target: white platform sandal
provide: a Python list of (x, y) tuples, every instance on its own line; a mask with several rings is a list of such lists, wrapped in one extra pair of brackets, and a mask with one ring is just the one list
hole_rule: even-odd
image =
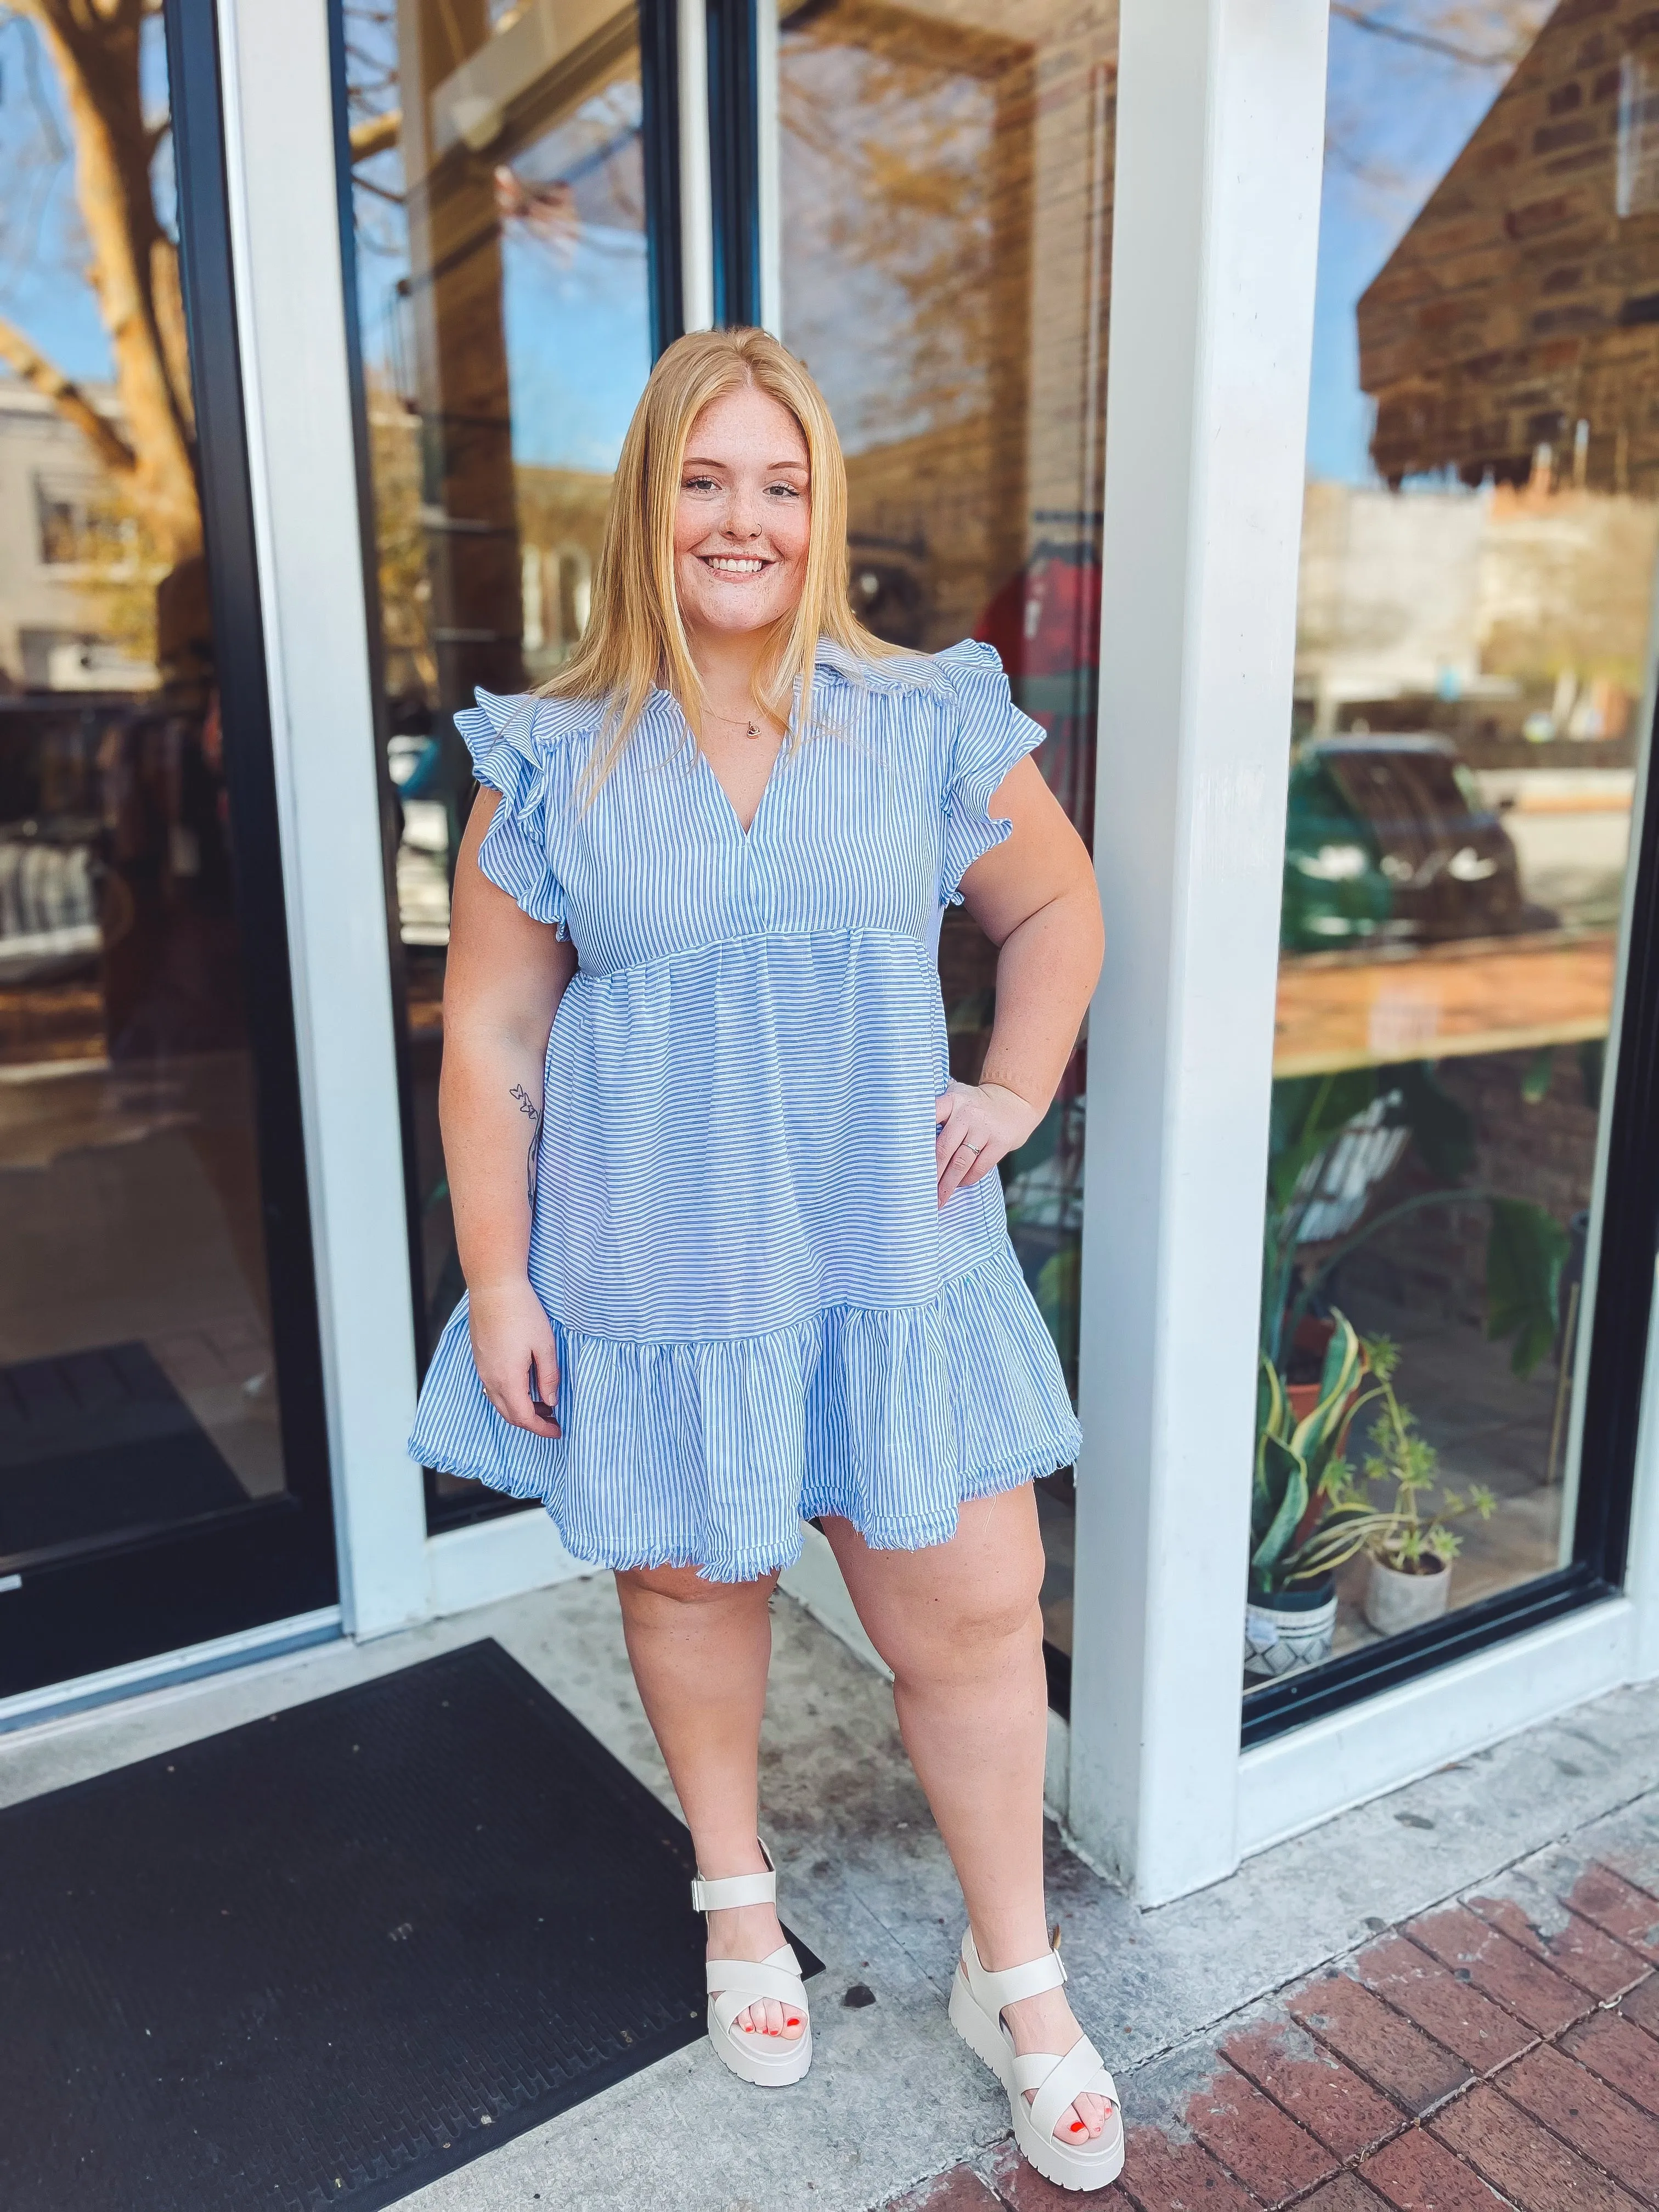
[[(758, 2086), (787, 2086), (805, 2077), (811, 2060), (811, 2027), (805, 1992), (795, 1953), (787, 1942), (763, 1961), (711, 1958), (707, 1961), (708, 2033), (717, 2057), (738, 2078)], [(694, 1909), (703, 1913), (775, 1901), (776, 1876), (770, 1854), (761, 1842), (768, 1871), (713, 1880), (695, 1879), (690, 1886)], [(803, 2029), (798, 2040), (736, 2027), (737, 2016), (753, 2004), (770, 1998), (799, 2012)]]
[[(1056, 1949), (1038, 1960), (994, 1973), (981, 1966), (970, 1930), (963, 1936), (960, 1963), (952, 1982), (948, 2017), (964, 2041), (998, 2076), (1008, 2095), (1015, 2140), (1022, 2155), (1042, 2176), (1063, 2189), (1086, 2192), (1103, 2189), (1117, 2178), (1125, 2161), (1122, 2117), (1113, 2078), (1086, 2036), (1081, 2036), (1064, 2055), (1044, 2053), (1016, 2054), (1011, 2033), (1000, 2019), (1002, 2007), (1064, 1984), (1066, 1976)], [(1073, 2147), (1054, 2136), (1054, 2124), (1079, 2095), (1087, 2093), (1107, 2099), (1112, 2108), (1101, 2136)], [(1028, 2105), (1025, 2092), (1036, 2092)]]

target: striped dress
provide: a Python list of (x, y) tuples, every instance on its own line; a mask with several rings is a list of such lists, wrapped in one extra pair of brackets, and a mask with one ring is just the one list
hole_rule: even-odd
[(550, 1035), (529, 1276), (552, 1322), (560, 1358), (556, 1441), (507, 1424), (486, 1399), (471, 1359), (465, 1300), (443, 1332), (423, 1388), (410, 1452), (417, 1461), (544, 1504), (574, 1556), (611, 1567), (693, 1565), (714, 1581), (749, 1580), (797, 1558), (803, 1517), (844, 1515), (874, 1547), (917, 1549), (951, 1536), (960, 1501), (1015, 1487), (1072, 1461), (1079, 1436), (1056, 1353), (1012, 1251), (995, 1173), (937, 1205), (934, 1101), (948, 1080), (947, 1036), (936, 961), (939, 920), (970, 864), (1010, 834), (987, 812), (994, 789), (1045, 733), (1015, 708), (994, 650), (967, 642), (929, 659), (858, 662), (826, 642), (815, 661), (811, 734), (787, 743), (747, 834), (670, 696), (656, 692), (617, 766), (586, 811), (575, 787), (599, 721), (592, 704), (492, 697), (457, 717), (481, 780), (502, 796), (477, 858), (485, 875), (575, 945), (579, 960)]

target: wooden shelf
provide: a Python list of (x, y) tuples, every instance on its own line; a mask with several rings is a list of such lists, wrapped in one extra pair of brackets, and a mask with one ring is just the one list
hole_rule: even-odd
[(1522, 1050), (1606, 1036), (1612, 1005), (1616, 946), (1614, 933), (1555, 931), (1520, 937), (1471, 940), (1361, 956), (1346, 953), (1282, 956), (1279, 976), (1273, 1073), (1281, 1079), (1416, 1060)]

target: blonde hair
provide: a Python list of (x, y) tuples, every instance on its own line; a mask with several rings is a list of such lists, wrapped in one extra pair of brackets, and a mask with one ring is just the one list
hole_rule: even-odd
[(848, 593), (848, 493), (844, 457), (829, 408), (805, 367), (764, 330), (744, 327), (690, 332), (669, 347), (656, 363), (632, 419), (620, 455), (593, 584), (590, 619), (571, 656), (537, 696), (602, 700), (606, 711), (584, 779), (589, 800), (617, 763), (655, 688), (665, 688), (678, 699), (695, 736), (700, 728), (704, 695), (687, 638), (675, 583), (674, 529), (684, 459), (693, 423), (708, 404), (747, 385), (763, 392), (787, 410), (803, 432), (810, 467), (810, 532), (799, 601), (775, 626), (757, 665), (754, 704), (788, 725), (797, 681), (801, 691), (791, 743), (809, 728), (814, 657), (823, 638), (866, 660), (903, 653), (866, 630), (853, 613)]

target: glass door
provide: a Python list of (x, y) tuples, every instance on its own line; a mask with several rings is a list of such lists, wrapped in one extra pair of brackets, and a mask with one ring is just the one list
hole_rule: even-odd
[[(1085, 839), (1092, 838), (1100, 598), (1099, 555), (1116, 70), (1116, 6), (935, 0), (899, 9), (873, 0), (770, 0), (778, 9), (777, 107), (781, 337), (807, 362), (832, 407), (848, 459), (852, 592), (860, 615), (879, 635), (930, 652), (973, 636), (997, 647), (1018, 703), (1049, 732), (1036, 762)], [(1079, 1044), (1047, 1119), (1001, 1169), (1014, 1246), (1076, 1391), (1087, 1050)], [(940, 966), (954, 1073), (976, 1080), (994, 1013), (995, 951), (963, 909), (951, 908), (941, 931)], [(1042, 1595), (1052, 1698), (1063, 1711), (1069, 1695), (1074, 1487), (1064, 1468), (1037, 1486), (1048, 1569)]]
[[(1651, 396), (1659, 343), (1659, 50), (1652, 16), (1630, 5), (1461, 8), (1422, 0), (1395, 20), (1334, 15), (1300, 588), (1267, 1213), (1261, 1371), (1244, 1665), (1247, 1742), (1618, 1587), (1653, 1267), (1651, 863), (1638, 814), (1652, 713), (1659, 466)], [(1621, 1040), (1615, 988), (1624, 930), (1633, 945)]]
[[(678, 295), (673, 8), (588, 11), (578, 38), (564, 41), (546, 12), (485, 0), (342, 0), (337, 21), (345, 109), (363, 449), (368, 458), (385, 787), (395, 872), (395, 972), (400, 975), (411, 1245), (422, 1364), (462, 1294), (436, 1115), (452, 872), (475, 785), (453, 717), (478, 687), (511, 693), (546, 680), (582, 633), (617, 455), (656, 350), (678, 333)], [(519, 1506), (464, 1477), (428, 1475), (428, 1523), (441, 1527)]]
[[(132, 6), (91, 12), (72, 32), (15, 13), (0, 30), (0, 1697), (329, 1605), (336, 1580), (272, 782), (227, 254), (214, 21), (205, 0), (172, 1), (162, 14)], [(195, 393), (212, 388), (213, 421), (198, 419)]]

